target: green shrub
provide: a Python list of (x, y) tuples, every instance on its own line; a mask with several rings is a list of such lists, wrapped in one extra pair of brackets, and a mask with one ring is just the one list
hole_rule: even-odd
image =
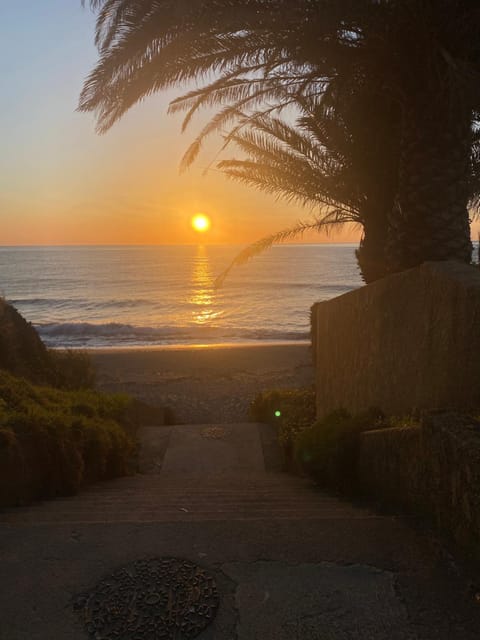
[(297, 433), (312, 425), (315, 419), (315, 393), (313, 389), (292, 389), (288, 390), (274, 390), (263, 392), (256, 397), (250, 407), (250, 417), (255, 421), (271, 424), (277, 427), (279, 440), (283, 446), (287, 446), (294, 441)]
[(33, 326), (23, 318), (15, 308), (0, 297), (0, 369), (5, 370), (16, 376), (24, 378), (35, 384), (50, 385), (65, 389), (93, 388), (95, 380), (95, 371), (89, 356), (86, 352), (75, 350), (57, 350), (47, 349)]
[(39, 387), (0, 370), (0, 504), (18, 504), (35, 499), (75, 493), (83, 484), (128, 473), (136, 446), (136, 427), (129, 416), (131, 401), (127, 396), (102, 394), (91, 390), (75, 391), (63, 391), (49, 387)]
[(51, 348), (48, 352), (52, 363), (55, 386), (60, 388), (69, 390), (84, 389), (90, 389), (94, 388), (96, 376), (94, 366), (88, 353), (80, 350), (52, 350)]
[(14, 375), (25, 377), (36, 383), (52, 384), (52, 364), (46, 348), (32, 325), (23, 318), (15, 308), (0, 297), (0, 368), (8, 371)]
[(343, 410), (335, 411), (309, 428), (298, 433), (295, 442), (295, 457), (301, 468), (321, 485), (336, 490), (344, 492), (350, 492), (354, 491), (357, 479), (357, 468), (359, 436), (364, 431), (383, 426), (384, 415), (378, 410), (372, 409), (361, 414), (354, 416)]
[(295, 471), (294, 450), (294, 444), (297, 434), (311, 426), (315, 420), (316, 409), (315, 404), (315, 390), (308, 388), (285, 390), (274, 390), (263, 392), (256, 397), (250, 407), (250, 416), (253, 421), (272, 424), (276, 428), (278, 440), (283, 452), (285, 470)]

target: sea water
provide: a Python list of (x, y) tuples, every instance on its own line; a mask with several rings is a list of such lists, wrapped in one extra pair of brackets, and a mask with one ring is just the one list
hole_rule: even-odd
[(310, 308), (313, 304), (345, 293), (362, 285), (354, 255), (355, 245), (314, 244), (308, 245), (279, 245), (254, 258), (247, 264), (233, 270), (220, 289), (214, 288), (215, 279), (239, 252), (239, 246), (172, 246), (0, 247), (0, 293), (19, 310), (22, 315), (36, 327), (45, 343), (53, 347), (100, 347), (213, 344), (304, 340), (309, 338)]

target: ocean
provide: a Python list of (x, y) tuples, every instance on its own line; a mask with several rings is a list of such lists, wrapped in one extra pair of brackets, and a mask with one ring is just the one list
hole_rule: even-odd
[(170, 345), (210, 345), (230, 343), (290, 342), (309, 339), (309, 309), (314, 302), (330, 299), (362, 285), (354, 257), (354, 245), (314, 244), (308, 245), (279, 245), (253, 259), (246, 265), (233, 270), (220, 290), (213, 287), (215, 278), (242, 248), (237, 246), (149, 246), (57, 247), (0, 247), (0, 294), (15, 306), (23, 316), (35, 326), (44, 342), (51, 347), (82, 348)]

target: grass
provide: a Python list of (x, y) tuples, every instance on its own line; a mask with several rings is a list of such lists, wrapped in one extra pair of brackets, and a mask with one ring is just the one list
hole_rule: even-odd
[(0, 371), (0, 505), (17, 505), (36, 499), (74, 494), (86, 483), (128, 474), (136, 447), (135, 426), (130, 419), (132, 400), (126, 396), (103, 394), (90, 390), (67, 391), (33, 384), (22, 378), (15, 377), (4, 371)]

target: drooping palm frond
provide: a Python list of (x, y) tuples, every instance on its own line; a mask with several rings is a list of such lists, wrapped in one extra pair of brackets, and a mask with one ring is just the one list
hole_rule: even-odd
[(260, 116), (252, 121), (244, 128), (229, 139), (248, 159), (221, 160), (218, 166), (227, 176), (289, 201), (294, 201), (315, 211), (312, 219), (259, 240), (242, 251), (219, 277), (216, 284), (221, 285), (232, 269), (274, 245), (303, 235), (307, 230), (324, 231), (350, 223), (364, 225), (366, 193), (362, 186), (351, 177), (351, 150), (346, 149), (353, 141), (344, 139), (345, 131), (336, 131), (328, 122), (329, 114), (320, 123), (317, 99), (307, 99), (303, 97), (297, 102), (298, 120), (296, 126), (273, 116)]
[(244, 264), (254, 257), (269, 249), (275, 244), (281, 243), (301, 237), (308, 231), (328, 232), (333, 227), (338, 227), (348, 223), (355, 222), (350, 215), (340, 210), (333, 209), (327, 212), (321, 217), (314, 217), (310, 220), (302, 221), (297, 222), (294, 226), (287, 228), (262, 238), (248, 246), (239, 253), (230, 264), (216, 279), (214, 285), (217, 288), (221, 287), (226, 278), (232, 270), (236, 267)]
[[(182, 124), (182, 132), (185, 132), (193, 117), (201, 108), (209, 108), (221, 106), (227, 104), (235, 104), (239, 101), (247, 100), (255, 95), (259, 91), (263, 91), (268, 88), (272, 88), (272, 79), (243, 77), (247, 70), (238, 70), (230, 73), (199, 89), (195, 89), (173, 100), (169, 106), (169, 113), (174, 114), (180, 112), (186, 112)], [(252, 73), (257, 72), (259, 67), (255, 66), (248, 69)]]
[(263, 118), (252, 123), (250, 129), (233, 136), (232, 141), (249, 159), (234, 159), (221, 161), (218, 166), (227, 176), (258, 188), (266, 192), (291, 201), (295, 201), (304, 206), (314, 207), (335, 206), (356, 217), (356, 221), (362, 221), (359, 212), (362, 197), (359, 188), (355, 188), (354, 183), (345, 186), (346, 162), (333, 158), (329, 150), (300, 130), (281, 122), (278, 118)]
[[(307, 80), (281, 71), (271, 72), (269, 76), (254, 77), (262, 70), (258, 65), (232, 72), (202, 87), (177, 98), (170, 103), (169, 113), (186, 112), (182, 125), (182, 131), (184, 132), (199, 109), (204, 108), (220, 107), (225, 118), (213, 117), (210, 122), (197, 136), (191, 148), (199, 149), (207, 137), (222, 130), (227, 121), (236, 121), (236, 125), (232, 125), (232, 132), (236, 130), (238, 125), (242, 126), (248, 121), (261, 121), (262, 117), (275, 111), (280, 112), (293, 102), (297, 102), (301, 96), (321, 95), (326, 81), (313, 78)], [(191, 163), (195, 155), (187, 151), (183, 164), (184, 168)], [(259, 102), (263, 102), (265, 106), (263, 110), (256, 109)]]

